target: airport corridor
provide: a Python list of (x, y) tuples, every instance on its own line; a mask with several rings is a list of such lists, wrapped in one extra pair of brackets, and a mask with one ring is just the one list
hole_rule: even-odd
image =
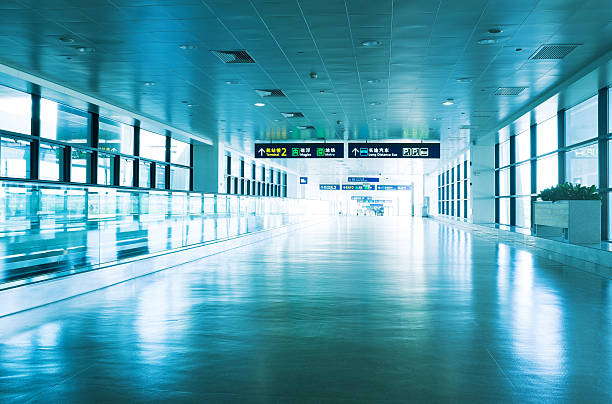
[(20, 314), (0, 318), (0, 402), (368, 402), (372, 403), (517, 402), (611, 402), (609, 383), (612, 378), (612, 292), (611, 281), (541, 257), (526, 248), (516, 248), (435, 220), (405, 217), (332, 217), (302, 230), (220, 254)]

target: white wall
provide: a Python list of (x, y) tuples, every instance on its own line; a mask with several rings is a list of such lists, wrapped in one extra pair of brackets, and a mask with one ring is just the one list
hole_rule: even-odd
[(471, 147), (471, 196), (472, 218), (472, 223), (493, 223), (495, 220), (495, 175), (494, 171), (495, 155), (494, 136), (479, 138)]

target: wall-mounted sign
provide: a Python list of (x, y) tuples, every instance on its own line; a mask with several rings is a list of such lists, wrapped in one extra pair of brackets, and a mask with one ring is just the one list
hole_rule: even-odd
[(348, 177), (348, 181), (349, 183), (354, 182), (379, 182), (380, 179), (376, 177)]
[(300, 184), (308, 184), (308, 178), (306, 177), (300, 177)]
[(336, 184), (320, 184), (319, 187), (320, 190), (340, 190), (340, 185)]
[(344, 143), (276, 143), (272, 144), (268, 143), (262, 144), (255, 144), (254, 152), (256, 158), (344, 158)]
[(360, 202), (371, 202), (373, 198), (370, 196), (351, 196), (351, 200), (354, 200)]
[(377, 190), (382, 191), (410, 191), (412, 187), (410, 186), (412, 185), (377, 185)]
[(358, 191), (365, 190), (375, 190), (375, 186), (374, 185), (364, 184), (346, 184), (342, 185), (342, 190), (347, 190), (351, 191), (360, 190)]
[(440, 143), (348, 143), (349, 158), (433, 158), (437, 159), (440, 158)]

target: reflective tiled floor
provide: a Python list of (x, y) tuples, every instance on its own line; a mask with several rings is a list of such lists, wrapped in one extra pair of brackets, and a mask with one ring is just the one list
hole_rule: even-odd
[(612, 289), (610, 281), (465, 232), (449, 224), (405, 218), (358, 217), (337, 219), (279, 238), (273, 239), (15, 316), (0, 319), (0, 401), (47, 402), (396, 402), (440, 403), (449, 402), (585, 403), (612, 402)]

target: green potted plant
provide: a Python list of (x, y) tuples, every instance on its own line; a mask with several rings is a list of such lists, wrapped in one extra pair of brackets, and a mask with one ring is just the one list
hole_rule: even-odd
[(534, 202), (534, 227), (537, 235), (548, 236), (560, 234), (559, 229), (567, 229), (564, 233), (570, 243), (585, 244), (599, 243), (601, 239), (601, 196), (595, 186), (584, 186), (580, 184), (563, 183), (544, 190), (538, 196), (540, 200)]

